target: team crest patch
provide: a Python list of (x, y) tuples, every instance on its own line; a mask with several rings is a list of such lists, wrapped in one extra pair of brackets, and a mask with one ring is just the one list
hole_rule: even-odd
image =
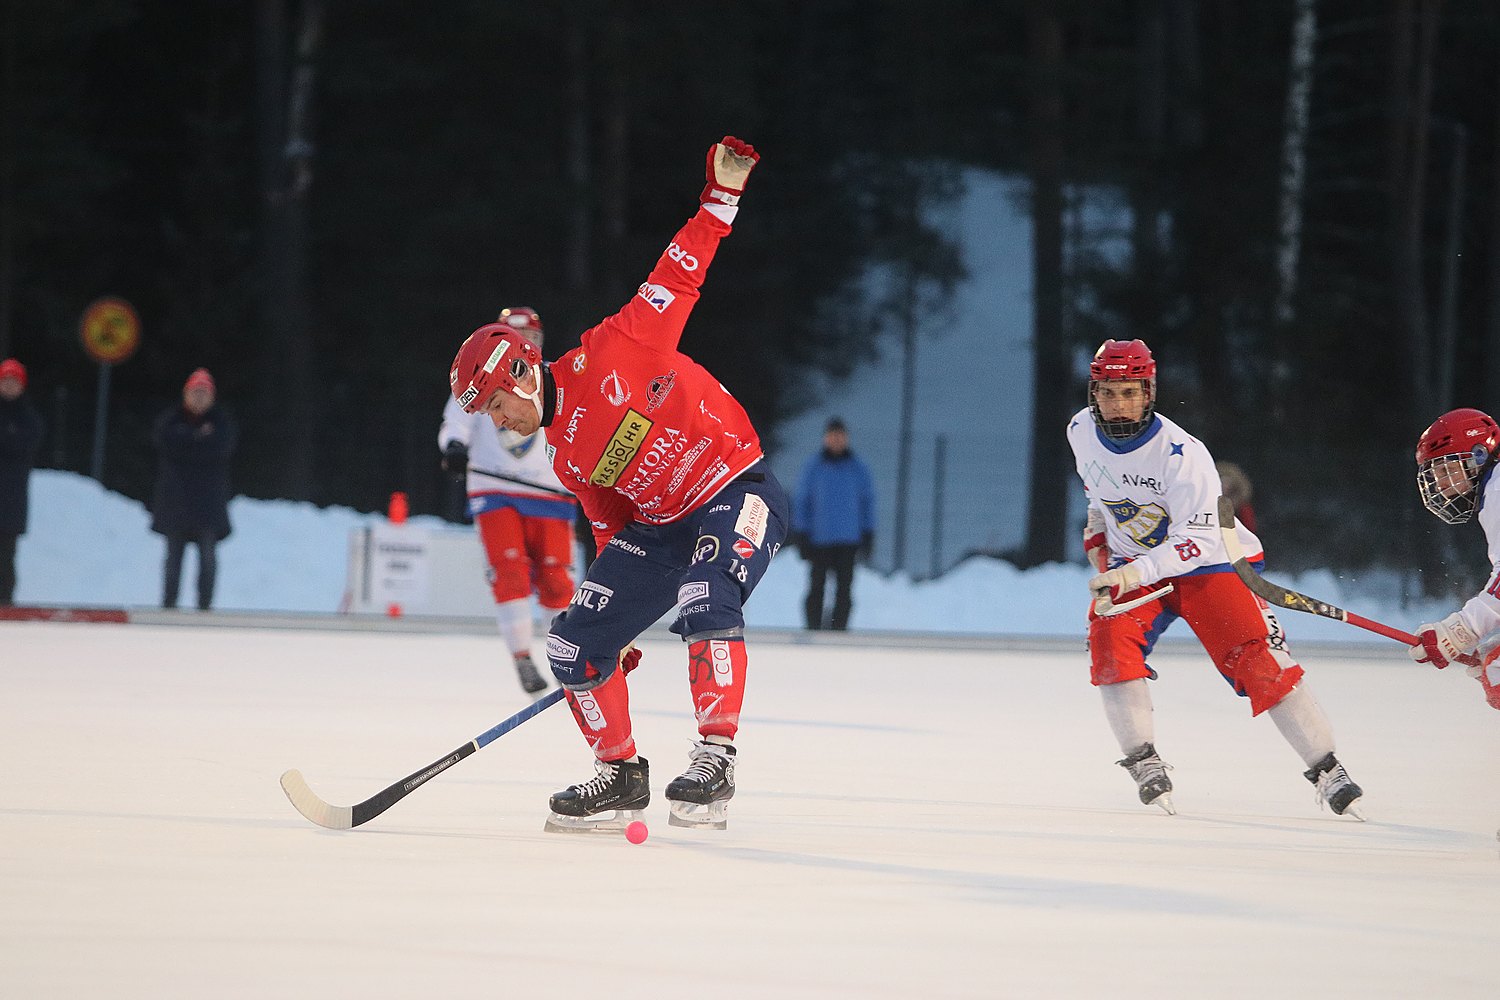
[(1110, 501), (1104, 499), (1103, 504), (1115, 519), (1119, 527), (1137, 544), (1147, 549), (1160, 545), (1167, 537), (1170, 521), (1167, 511), (1156, 503), (1141, 505), (1129, 500)]
[(587, 366), (587, 358), (585, 353), (581, 351), (574, 357), (572, 364), (572, 369), (574, 373), (582, 373)]

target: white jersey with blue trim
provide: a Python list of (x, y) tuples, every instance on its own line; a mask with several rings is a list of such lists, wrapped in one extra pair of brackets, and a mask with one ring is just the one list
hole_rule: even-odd
[[(500, 492), (523, 495), (552, 496), (567, 491), (557, 477), (547, 453), (545, 437), (540, 431), (528, 436), (497, 428), (488, 415), (481, 413), (465, 413), (451, 394), (444, 409), (438, 440), (439, 449), (444, 451), (450, 442), (459, 441), (469, 449), (469, 470), (465, 481), (468, 494)], [(523, 482), (485, 475), (478, 469), (486, 469)]]
[(1486, 537), (1488, 558), (1491, 565), (1491, 571), (1483, 590), (1468, 601), (1460, 611), (1466, 625), (1477, 635), (1488, 640), (1484, 645), (1490, 645), (1494, 634), (1500, 631), (1500, 475), (1495, 475), (1495, 466), (1490, 466), (1481, 485), (1477, 517)]
[[(1217, 523), (1217, 501), (1223, 487), (1209, 449), (1170, 419), (1157, 415), (1145, 432), (1125, 442), (1109, 440), (1099, 433), (1088, 407), (1075, 414), (1068, 426), (1068, 438), (1089, 503), (1102, 514), (1112, 566), (1132, 562), (1140, 569), (1142, 586), (1170, 578), (1197, 573), (1232, 572)], [(1251, 562), (1262, 560), (1260, 540), (1236, 519), (1239, 541)]]

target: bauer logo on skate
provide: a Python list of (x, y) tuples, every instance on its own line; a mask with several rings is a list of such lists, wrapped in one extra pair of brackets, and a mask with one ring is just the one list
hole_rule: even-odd
[(1102, 502), (1115, 519), (1119, 527), (1137, 544), (1144, 548), (1153, 548), (1161, 544), (1167, 536), (1170, 521), (1166, 510), (1156, 504), (1141, 505), (1129, 500), (1110, 501), (1106, 500)]
[(664, 287), (647, 282), (640, 286), (638, 292), (639, 296), (646, 300), (651, 307), (659, 313), (663, 313), (675, 300), (675, 295)]
[(605, 448), (589, 479), (594, 486), (613, 487), (618, 481), (625, 468), (639, 451), (654, 423), (642, 414), (632, 409), (627, 411)]
[(579, 652), (579, 647), (563, 640), (555, 635), (549, 635), (546, 644), (546, 651), (549, 659), (561, 662), (571, 662), (577, 659)]

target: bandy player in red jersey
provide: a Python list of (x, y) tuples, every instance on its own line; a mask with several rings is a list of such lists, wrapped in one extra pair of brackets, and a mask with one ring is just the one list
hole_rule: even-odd
[(620, 830), (650, 801), (648, 761), (637, 754), (630, 718), (626, 672), (618, 664), (632, 640), (676, 605), (673, 629), (688, 643), (688, 671), (698, 730), (688, 769), (665, 787), (674, 825), (725, 827), (727, 802), (734, 794), (735, 746), (746, 671), (743, 607), (789, 530), (789, 499), (763, 459), (760, 440), (742, 407), (709, 372), (678, 350), (679, 340), (720, 242), (731, 230), (745, 182), (760, 157), (751, 146), (730, 136), (710, 148), (700, 208), (673, 238), (638, 292), (621, 310), (582, 335), (581, 346), (548, 365), (533, 344), (502, 323), (481, 326), (461, 346), (449, 377), (454, 397), (466, 411), (486, 413), (499, 428), (527, 435), (542, 427), (557, 477), (576, 494), (592, 525), (599, 552), (567, 609), (555, 619), (547, 641), (548, 658), (596, 760), (596, 776), (552, 795), (548, 830)]

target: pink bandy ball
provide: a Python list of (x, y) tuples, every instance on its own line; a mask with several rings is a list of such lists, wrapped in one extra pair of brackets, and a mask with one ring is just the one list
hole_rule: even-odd
[(636, 820), (628, 824), (625, 829), (625, 835), (628, 841), (633, 844), (639, 844), (644, 842), (648, 836), (648, 829), (646, 824), (642, 821)]

